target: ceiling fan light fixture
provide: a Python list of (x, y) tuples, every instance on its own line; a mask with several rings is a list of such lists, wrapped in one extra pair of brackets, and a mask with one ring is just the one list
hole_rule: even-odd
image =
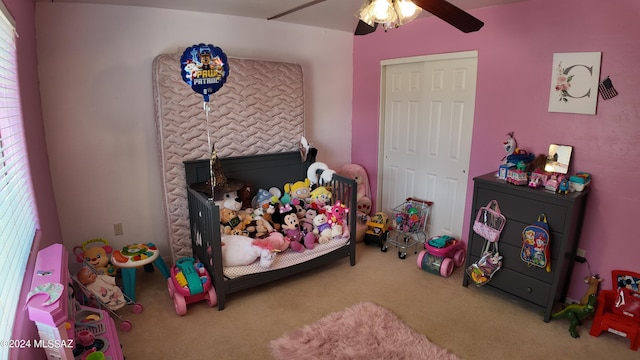
[(421, 12), (422, 8), (417, 6), (410, 0), (394, 0), (394, 7), (396, 14), (397, 12), (398, 20), (398, 24), (401, 25), (408, 23), (416, 18)]

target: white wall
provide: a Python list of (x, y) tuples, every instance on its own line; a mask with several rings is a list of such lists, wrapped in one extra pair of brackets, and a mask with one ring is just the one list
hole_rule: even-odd
[[(181, 52), (192, 44), (205, 43), (218, 45), (228, 56), (296, 62), (303, 66), (305, 85), (305, 130), (307, 138), (320, 150), (319, 159), (336, 168), (351, 161), (352, 34), (343, 32), (255, 19), (191, 12), (137, 7), (37, 2), (36, 7), (38, 69), (41, 85), (43, 115), (55, 193), (64, 241), (68, 249), (96, 236), (106, 238), (116, 247), (135, 242), (156, 242), (164, 257), (170, 257), (166, 224), (162, 202), (160, 171), (153, 106), (151, 68), (153, 58), (159, 54)], [(123, 223), (124, 236), (113, 236), (114, 223)]]

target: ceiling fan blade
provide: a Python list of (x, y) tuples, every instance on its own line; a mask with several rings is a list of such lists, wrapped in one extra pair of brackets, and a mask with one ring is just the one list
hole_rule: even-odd
[(444, 0), (412, 0), (413, 3), (437, 17), (443, 20), (462, 31), (466, 33), (477, 31), (484, 25), (484, 23), (463, 10)]
[(374, 23), (374, 25), (372, 26), (361, 20), (359, 20), (355, 31), (355, 35), (365, 35), (371, 33), (372, 33), (376, 30), (378, 23)]
[(283, 12), (267, 18), (267, 20), (271, 20), (276, 19), (289, 14), (317, 4), (325, 1), (327, 0), (313, 0)]

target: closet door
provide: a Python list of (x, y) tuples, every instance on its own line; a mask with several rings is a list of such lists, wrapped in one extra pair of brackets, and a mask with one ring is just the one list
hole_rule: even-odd
[(477, 65), (477, 52), (471, 51), (462, 53), (435, 55), (383, 62), (382, 81), (383, 108), (381, 126), (382, 140), (380, 166), (382, 170), (380, 188), (381, 209), (388, 212), (411, 196), (433, 201), (429, 230), (430, 235), (450, 235), (457, 238), (461, 236), (467, 185), (474, 112)]

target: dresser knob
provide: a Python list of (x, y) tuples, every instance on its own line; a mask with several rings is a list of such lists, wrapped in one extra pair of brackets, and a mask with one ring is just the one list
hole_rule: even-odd
[(533, 291), (534, 290), (530, 287), (528, 287), (527, 290), (528, 293), (532, 293)]

